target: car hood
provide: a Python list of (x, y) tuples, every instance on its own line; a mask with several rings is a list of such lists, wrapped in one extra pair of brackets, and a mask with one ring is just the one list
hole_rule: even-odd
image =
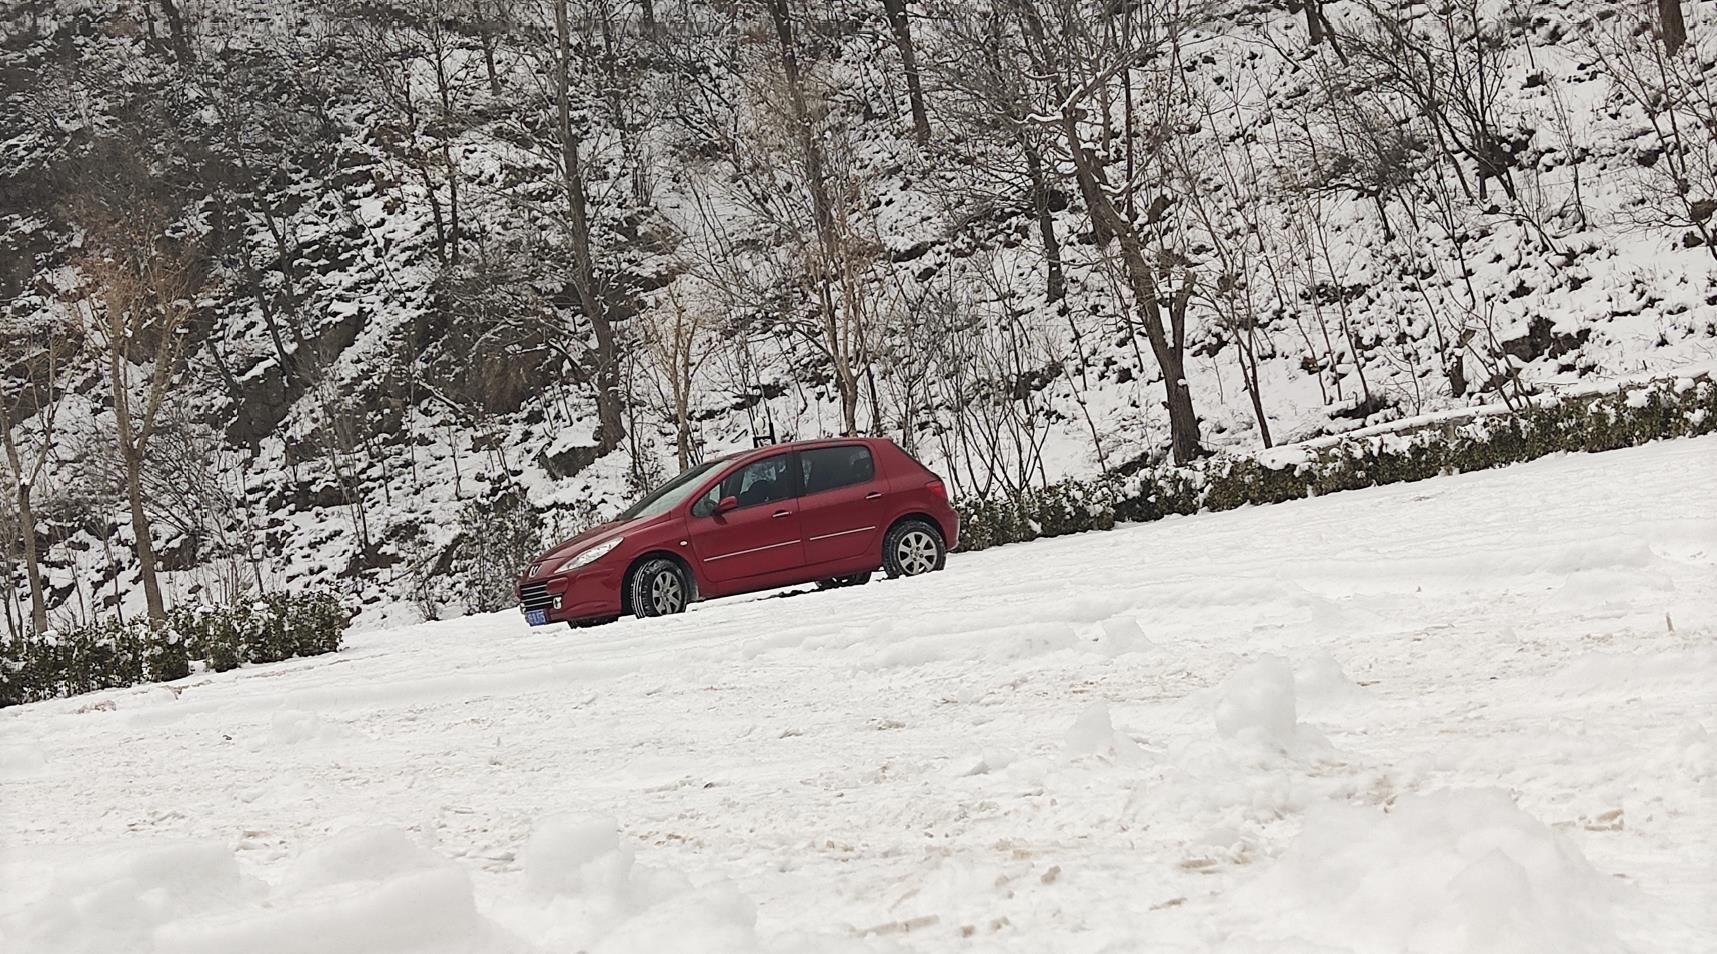
[(585, 549), (613, 538), (651, 526), (659, 522), (662, 517), (651, 517), (622, 521), (612, 521), (599, 525), (563, 541), (532, 559), (528, 575), (532, 578), (548, 575), (562, 562)]

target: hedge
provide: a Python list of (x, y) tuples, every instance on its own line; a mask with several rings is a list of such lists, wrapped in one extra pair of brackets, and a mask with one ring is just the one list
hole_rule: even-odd
[(1060, 482), (1015, 498), (957, 501), (962, 520), (960, 549), (969, 550), (1084, 531), (1112, 529), (1118, 522), (1144, 522), (1168, 516), (1275, 503), (1330, 493), (1500, 467), (1554, 454), (1613, 450), (1669, 438), (1717, 433), (1717, 386), (1707, 374), (1628, 385), (1616, 390), (1533, 404), (1517, 411), (1486, 410), (1455, 418), (1414, 422), (1384, 431), (1329, 438), (1254, 453), (1218, 455), (1189, 466), (1158, 465), (1125, 479)]
[(16, 636), (0, 644), (0, 707), (150, 682), (168, 681), (190, 675), (194, 664), (205, 670), (226, 671), (245, 663), (263, 663), (338, 651), (350, 616), (331, 593), (317, 592), (296, 595), (270, 594), (253, 603), (224, 607), (192, 606), (175, 608), (164, 622), (103, 620), (76, 630)]

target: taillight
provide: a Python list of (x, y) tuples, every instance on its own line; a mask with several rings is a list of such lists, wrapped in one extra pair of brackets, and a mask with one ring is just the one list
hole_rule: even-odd
[(933, 479), (925, 485), (927, 489), (938, 496), (946, 502), (948, 499), (946, 488), (942, 480), (938, 479)]

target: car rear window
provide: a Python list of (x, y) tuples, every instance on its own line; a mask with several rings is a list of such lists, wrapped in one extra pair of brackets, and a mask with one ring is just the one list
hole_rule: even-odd
[(841, 445), (800, 451), (802, 494), (808, 495), (871, 481), (875, 475), (874, 462), (869, 448), (863, 445)]

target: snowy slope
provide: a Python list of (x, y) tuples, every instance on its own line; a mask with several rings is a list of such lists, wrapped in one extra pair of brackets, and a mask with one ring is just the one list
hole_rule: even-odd
[[(287, 120), (331, 113), (323, 136), (281, 145), (263, 130), (173, 112), (191, 140), (237, 137), (285, 176), (249, 198), (286, 216), (296, 254), (291, 297), (306, 345), (271, 343), (262, 296), (242, 284), (210, 292), (208, 354), (224, 355), (235, 394), (201, 353), (179, 406), (209, 430), (215, 482), (258, 575), (277, 588), (333, 587), (362, 604), (361, 627), (416, 621), (414, 566), (446, 564), (461, 508), (518, 487), (547, 517), (575, 523), (621, 507), (638, 475), (674, 470), (673, 430), (654, 397), (662, 385), (634, 365), (625, 384), (637, 406), (627, 447), (580, 467), (596, 443), (589, 391), (530, 339), (473, 350), (487, 318), (450, 298), (444, 285), (482, 278), (435, 265), (433, 209), (389, 130), (399, 124), (358, 55), (344, 46), (319, 54), (333, 8), (359, 13), (373, 6), (236, 0), (187, 6), (211, 43), (228, 50), (302, 50), (308, 60), (254, 65), (260, 84), (278, 69), (300, 96), (279, 104)], [(1533, 5), (1527, 26), (1488, 0), (1477, 5), (1499, 28), (1499, 124), (1523, 142), (1518, 204), (1458, 203), (1449, 233), (1391, 209), (1399, 240), (1387, 240), (1373, 203), (1340, 189), (1302, 208), (1298, 135), (1329, 134), (1316, 79), (1340, 57), (1306, 49), (1301, 18), (1284, 4), (1214, 3), (1189, 67), (1215, 112), (1188, 147), (1213, 162), (1257, 165), (1257, 181), (1227, 185), (1213, 164), (1200, 185), (1220, 210), (1256, 207), (1271, 253), (1292, 272), (1258, 301), (1261, 406), (1277, 442), (1499, 399), (1473, 365), (1454, 388), (1442, 339), (1478, 319), (1532, 391), (1552, 394), (1598, 381), (1710, 363), (1717, 338), (1717, 260), (1674, 230), (1632, 223), (1629, 204), (1662, 147), (1644, 117), (1592, 63), (1585, 23), (1623, 5), (1556, 0)], [(1020, 454), (1002, 453), (996, 473), (1023, 470), (1031, 481), (1086, 476), (1166, 452), (1161, 375), (1117, 298), (1110, 251), (1086, 242), (1090, 218), (1075, 196), (1056, 214), (1069, 289), (1064, 303), (1047, 302), (1030, 204), (957, 127), (957, 102), (931, 77), (932, 146), (913, 144), (880, 3), (866, 0), (805, 5), (828, 35), (813, 70), (827, 89), (827, 136), (864, 196), (853, 211), (881, 248), (867, 286), (886, 328), (858, 426), (908, 443), (968, 495), (987, 482), (948, 442), (958, 427), (1024, 407)], [(649, 207), (614, 199), (630, 182), (613, 127), (592, 108), (590, 137), (602, 266), (635, 294), (619, 333), (635, 344), (643, 318), (664, 313), (670, 289), (713, 316), (721, 346), (693, 381), (694, 440), (708, 455), (750, 445), (756, 435), (819, 437), (842, 427), (826, 362), (792, 324), (814, 323), (791, 279), (799, 245), (739, 202), (755, 172), (732, 158), (706, 160), (710, 129), (736, 124), (754, 152), (764, 147), (738, 122), (758, 81), (755, 24), (720, 4), (675, 4), (673, 46), (723, 106), (698, 125), (650, 112)], [(509, 264), (494, 276), (498, 313), (531, 303), (575, 352), (588, 331), (564, 300), (564, 244), (550, 204), (519, 199), (556, 193), (552, 168), (519, 132), (542, 118), (540, 50), (522, 33), (506, 40), (501, 94), (479, 81), (472, 37), (454, 38), (464, 83), (448, 146), (465, 176), (466, 226)], [(124, 508), (80, 471), (98, 458), (112, 420), (93, 377), (62, 416), (55, 463), (42, 482), (50, 600), (64, 625), (141, 609)], [(0, 54), (24, 105), (57, 90), (69, 55), (98, 78), (90, 109), (117, 116), (128, 101), (169, 102), (154, 86), (173, 69), (122, 9), (68, 1), (38, 5)], [(1187, 376), (1210, 448), (1255, 451), (1263, 441), (1242, 384), (1235, 337), (1202, 299), (1192, 306)], [(930, 294), (924, 312), (973, 322), (990, 353), (1018, 353), (1017, 366), (983, 372), (1018, 399), (995, 408), (955, 397), (963, 351), (932, 361), (897, 298)], [(68, 280), (76, 232), (55, 201), (0, 214), (0, 242), (42, 287)], [(90, 130), (44, 106), (29, 115), (60, 118), (0, 144), (18, 195), (41, 195)], [(160, 525), (170, 601), (219, 600), (230, 570), (208, 540)], [(288, 282), (260, 213), (219, 193), (203, 204), (239, 215), (220, 247), (239, 250), (256, 284), (278, 293)], [(1717, 76), (1717, 1), (1683, 2), (1702, 77)], [(658, 63), (636, 81), (641, 100), (679, 103), (687, 76)], [(926, 65), (954, 58), (931, 3), (913, 4)], [(700, 269), (757, 283), (740, 306), (718, 299)], [(204, 61), (246, 103), (253, 80)], [(50, 313), (71, 305), (35, 294), (8, 307)], [(1338, 24), (1358, 17), (1358, 3), (1327, 4)], [(421, 56), (408, 65), (425, 97), (430, 67)], [(288, 386), (287, 355), (312, 367)], [(462, 612), (458, 596), (445, 593), (439, 613)], [(1398, 4), (1407, 18), (1427, 16), (1424, 5)], [(418, 50), (420, 37), (378, 33)]]
[(1717, 647), (1717, 439), (1703, 438), (957, 556), (943, 574), (845, 591), (703, 604), (682, 618), (580, 631), (528, 629), (511, 613), (360, 635), (339, 655), (0, 712), (0, 947), (10, 951), (821, 951), (1698, 952), (1717, 946)]

